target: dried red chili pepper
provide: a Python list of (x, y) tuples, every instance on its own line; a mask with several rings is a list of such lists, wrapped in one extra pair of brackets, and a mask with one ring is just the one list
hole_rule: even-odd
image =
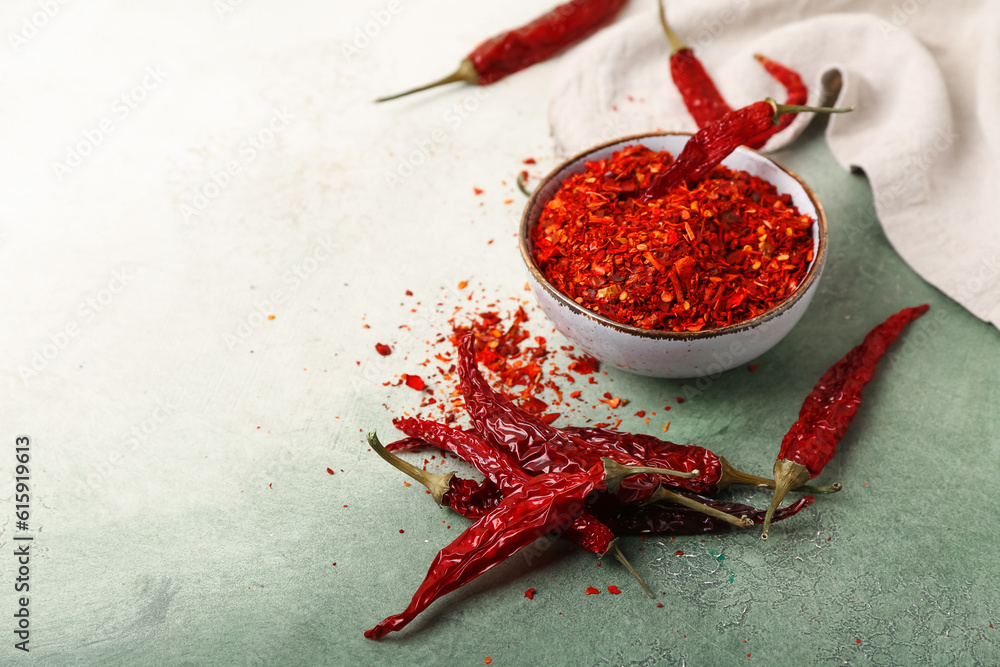
[[(476, 431), (496, 449), (512, 456), (522, 469), (529, 473), (578, 472), (588, 469), (602, 457), (609, 457), (624, 465), (637, 466), (643, 465), (642, 461), (613, 448), (606, 448), (599, 444), (588, 444), (571, 434), (552, 427), (514, 405), (505, 397), (495, 392), (479, 371), (474, 358), (472, 337), (466, 336), (460, 343), (458, 348), (460, 385), (468, 413)], [(662, 480), (652, 476), (640, 475), (628, 480), (629, 501), (640, 502), (652, 495), (661, 482), (681, 483), (683, 479), (698, 475), (701, 471), (676, 471), (678, 475)]]
[[(515, 461), (502, 451), (495, 450), (477, 435), (428, 420), (408, 418), (393, 421), (396, 427), (411, 437), (387, 446), (386, 450), (395, 451), (419, 444), (428, 444), (453, 453), (474, 466), (499, 493), (499, 497), (489, 496), (498, 503), (504, 496), (512, 494), (521, 489), (531, 478)], [(616, 557), (631, 569), (631, 565), (623, 560), (625, 556), (613, 547), (615, 536), (609, 529), (585, 511), (571, 524), (564, 529), (562, 535), (582, 548), (602, 556), (613, 550)], [(486, 498), (484, 493), (475, 488), (457, 489), (448, 498), (448, 505), (467, 518), (477, 518), (476, 511), (487, 507), (481, 503)], [(475, 497), (466, 498), (462, 491), (478, 493)], [(464, 508), (470, 508), (473, 513), (467, 513)]]
[[(670, 67), (672, 78), (690, 114), (700, 129), (716, 122), (732, 110), (720, 93), (702, 64), (687, 45), (679, 38), (666, 21), (664, 2), (660, 0), (659, 7), (661, 25), (671, 45)], [(769, 74), (786, 88), (786, 105), (804, 105), (808, 100), (808, 90), (799, 74), (784, 65), (758, 54), (754, 57), (761, 63)], [(791, 113), (782, 117), (777, 127), (772, 127), (744, 143), (751, 148), (761, 148), (773, 134), (784, 129), (793, 121), (795, 114)]]
[(686, 107), (700, 129), (717, 121), (731, 110), (702, 64), (691, 49), (679, 38), (669, 25), (666, 19), (664, 0), (659, 1), (659, 14), (662, 27), (671, 45), (670, 66), (671, 75)]
[(862, 397), (862, 390), (872, 378), (882, 356), (907, 325), (928, 311), (928, 304), (904, 309), (870, 331), (861, 343), (826, 371), (804, 402), (797, 420), (783, 439), (777, 460), (774, 466), (775, 490), (764, 524), (762, 539), (767, 539), (771, 513), (789, 490), (818, 475), (835, 454), (836, 448), (856, 414)]
[(462, 62), (455, 72), (439, 81), (398, 94), (380, 98), (375, 101), (383, 102), (449, 83), (460, 82), (483, 86), (493, 83), (530, 66), (549, 59), (567, 47), (586, 38), (611, 21), (628, 0), (572, 0), (555, 8), (522, 27), (502, 33), (479, 44)]
[[(533, 477), (519, 490), (507, 497), (491, 512), (478, 520), (435, 557), (425, 578), (406, 609), (402, 613), (390, 616), (365, 633), (366, 638), (378, 639), (390, 632), (400, 630), (435, 600), (467, 583), (549, 532), (571, 522), (584, 511), (588, 497), (602, 490), (617, 492), (622, 480), (628, 476), (652, 470), (648, 468), (631, 469), (606, 458), (603, 463), (587, 471), (573, 474), (553, 473)], [(388, 461), (390, 456), (372, 431), (368, 438), (370, 446)]]
[[(760, 54), (755, 54), (755, 58), (759, 61), (770, 75), (783, 85), (786, 90), (786, 97), (785, 104), (796, 106), (805, 105), (808, 101), (808, 89), (798, 72)], [(781, 116), (777, 125), (772, 127), (755, 137), (746, 144), (752, 148), (762, 148), (770, 137), (788, 127), (793, 121), (797, 114), (790, 113)]]
[(675, 187), (685, 182), (694, 183), (708, 174), (736, 149), (777, 124), (780, 117), (788, 113), (801, 112), (841, 113), (851, 111), (854, 107), (845, 109), (779, 104), (769, 97), (764, 100), (730, 112), (714, 123), (705, 127), (691, 137), (678, 157), (667, 169), (656, 177), (642, 195), (640, 201), (646, 203), (664, 197)]
[[(668, 535), (685, 535), (728, 532), (732, 527), (731, 522), (721, 521), (700, 511), (673, 505), (651, 504), (639, 507), (598, 503), (591, 511), (617, 533), (625, 535), (653, 534)], [(691, 496), (701, 503), (733, 516), (747, 516), (754, 524), (762, 524), (766, 512), (743, 504), (725, 502), (702, 496)], [(785, 508), (780, 508), (774, 513), (773, 521), (781, 521), (798, 513), (814, 502), (814, 496), (804, 496)]]

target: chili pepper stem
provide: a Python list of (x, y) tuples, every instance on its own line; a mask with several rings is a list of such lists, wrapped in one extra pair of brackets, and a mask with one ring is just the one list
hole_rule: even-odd
[(532, 194), (528, 189), (527, 190), (524, 172), (518, 174), (516, 181), (517, 186), (521, 192), (521, 193), (530, 198)]
[(475, 85), (478, 85), (479, 79), (479, 75), (470, 59), (463, 59), (456, 71), (445, 77), (437, 81), (396, 94), (379, 98), (374, 101), (378, 103), (392, 100), (418, 92), (456, 82), (463, 82)]
[(367, 437), (368, 443), (378, 455), (391, 465), (419, 482), (428, 489), (436, 503), (441, 506), (444, 494), (449, 491), (451, 478), (454, 476), (454, 472), (443, 474), (430, 473), (415, 466), (386, 450), (373, 430), (368, 433)]
[(709, 506), (677, 493), (670, 491), (661, 485), (653, 494), (645, 504), (649, 504), (657, 501), (664, 500), (693, 509), (741, 528), (746, 528), (753, 525), (753, 520), (745, 515), (738, 518), (732, 515)]
[(650, 599), (655, 599), (652, 591), (641, 576), (634, 567), (627, 559), (618, 545), (617, 537), (611, 544), (608, 550), (604, 555), (612, 552), (617, 559), (632, 575), (637, 581)]
[(770, 504), (765, 515), (761, 540), (767, 540), (771, 520), (774, 512), (790, 490), (800, 486), (810, 478), (808, 469), (803, 465), (784, 459), (779, 459), (774, 466), (775, 490)]
[(659, 16), (662, 27), (671, 45), (671, 55), (685, 49), (689, 48), (670, 27), (666, 19), (664, 0), (659, 0)]
[[(741, 484), (774, 489), (776, 480), (747, 473), (735, 468), (724, 457), (719, 456), (721, 467), (720, 481), (716, 484), (721, 488), (726, 488), (732, 484)], [(790, 489), (790, 491), (812, 494), (831, 494), (839, 491), (843, 488), (839, 482), (826, 486), (803, 485)]]
[(610, 492), (616, 493), (620, 487), (623, 480), (631, 475), (647, 473), (654, 474), (660, 474), (684, 478), (691, 478), (696, 477), (700, 474), (699, 470), (688, 472), (641, 466), (625, 466), (607, 457), (602, 457), (606, 478), (607, 487)]
[(853, 106), (844, 108), (826, 107), (818, 107), (802, 105), (798, 105), (780, 104), (770, 97), (768, 97), (764, 100), (771, 106), (774, 111), (772, 122), (776, 125), (780, 124), (778, 120), (781, 116), (791, 113), (806, 112), (829, 113), (848, 113), (854, 110)]

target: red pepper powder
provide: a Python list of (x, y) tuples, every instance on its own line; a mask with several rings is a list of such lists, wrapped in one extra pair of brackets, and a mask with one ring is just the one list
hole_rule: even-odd
[(671, 155), (634, 144), (615, 153), (609, 158), (587, 163), (583, 172), (568, 177), (544, 209), (532, 233), (534, 259), (549, 282), (580, 305), (620, 323), (647, 329), (691, 332), (738, 323), (765, 312), (791, 295), (804, 277), (813, 258), (812, 218), (797, 211), (788, 194), (779, 194), (771, 182), (720, 166), (696, 183), (676, 187), (665, 197), (641, 204), (635, 197), (674, 160)]
[(524, 597), (525, 597), (529, 599), (533, 599), (535, 591), (537, 590), (535, 588), (531, 588), (526, 591), (525, 590)]
[(588, 587), (585, 594), (588, 595), (598, 594), (600, 593), (599, 589), (598, 589), (594, 587)]
[(386, 356), (390, 355), (392, 351), (389, 345), (384, 344), (380, 343), (376, 343), (375, 347), (377, 352), (382, 356)]
[(621, 592), (616, 585), (612, 585), (607, 588), (610, 594), (618, 595), (622, 593)]

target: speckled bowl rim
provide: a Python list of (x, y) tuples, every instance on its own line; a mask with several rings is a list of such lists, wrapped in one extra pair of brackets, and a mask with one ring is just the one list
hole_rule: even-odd
[(808, 293), (813, 284), (818, 280), (826, 261), (828, 247), (828, 228), (824, 209), (812, 189), (794, 172), (759, 152), (746, 146), (740, 146), (737, 150), (749, 151), (756, 154), (793, 178), (803, 189), (817, 213), (818, 243), (816, 254), (804, 279), (792, 294), (779, 304), (752, 318), (720, 328), (706, 329), (695, 332), (681, 332), (646, 329), (623, 324), (584, 308), (552, 285), (537, 266), (530, 252), (528, 235), (531, 213), (545, 186), (568, 167), (607, 147), (628, 142), (639, 142), (650, 137), (673, 136), (693, 136), (686, 132), (655, 132), (625, 136), (597, 145), (579, 153), (561, 163), (540, 181), (526, 204), (520, 223), (518, 240), (521, 256), (529, 272), (542, 287), (560, 303), (568, 307), (571, 311), (619, 332), (650, 339), (686, 341), (711, 338), (750, 330), (783, 314)]

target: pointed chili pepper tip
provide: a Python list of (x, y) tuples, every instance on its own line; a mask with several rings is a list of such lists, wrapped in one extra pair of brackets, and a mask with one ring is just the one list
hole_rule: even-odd
[(450, 482), (455, 473), (451, 472), (443, 474), (431, 473), (416, 467), (385, 449), (377, 436), (376, 431), (372, 430), (367, 435), (368, 444), (378, 455), (391, 465), (419, 482), (427, 488), (438, 505), (442, 504), (444, 495), (450, 490)]
[(775, 491), (765, 515), (761, 540), (767, 540), (771, 520), (775, 511), (780, 503), (789, 491), (803, 485), (810, 477), (808, 469), (803, 465), (784, 459), (779, 459), (774, 466)]
[(642, 577), (627, 559), (618, 545), (618, 540), (616, 537), (611, 543), (607, 551), (602, 555), (606, 555), (609, 553), (613, 553), (617, 559), (621, 562), (637, 581), (650, 599), (654, 599), (653, 593)]
[(646, 473), (666, 475), (683, 478), (691, 478), (696, 477), (701, 473), (697, 469), (689, 472), (642, 466), (625, 466), (607, 457), (602, 457), (601, 460), (604, 466), (606, 483), (608, 490), (613, 493), (617, 492), (625, 478), (633, 475)]
[(659, 0), (659, 16), (662, 28), (670, 43), (671, 47), (671, 56), (679, 51), (684, 50), (689, 48), (672, 29), (667, 22), (665, 10), (665, 4), (664, 0)]
[(470, 59), (464, 59), (460, 64), (457, 70), (449, 75), (437, 81), (393, 95), (377, 98), (374, 102), (379, 103), (396, 99), (412, 94), (451, 83), (458, 82), (463, 82), (475, 85), (479, 85), (479, 75)]
[(772, 121), (775, 125), (779, 124), (779, 118), (784, 115), (791, 113), (807, 112), (826, 113), (846, 113), (854, 111), (854, 106), (844, 108), (830, 107), (818, 107), (802, 105), (798, 105), (780, 104), (770, 97), (766, 97), (764, 101), (770, 105), (774, 111)]

